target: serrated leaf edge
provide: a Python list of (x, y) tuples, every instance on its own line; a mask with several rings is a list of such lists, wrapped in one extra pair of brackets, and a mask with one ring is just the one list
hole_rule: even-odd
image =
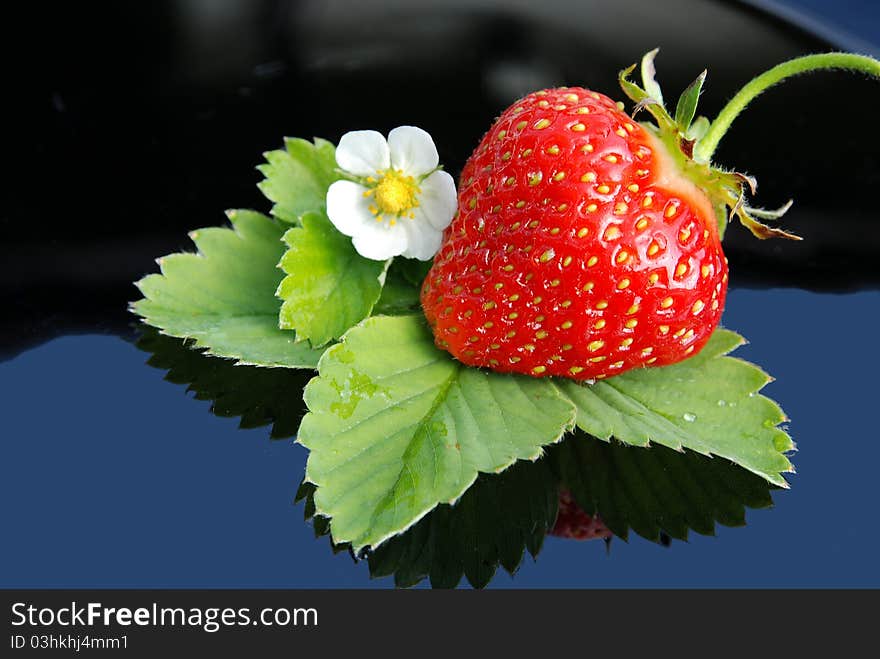
[[(702, 451), (692, 447), (685, 447), (681, 444), (677, 447), (662, 445), (682, 453), (686, 449), (711, 458), (720, 457), (729, 460), (742, 468), (763, 478), (772, 484), (787, 490), (790, 486), (781, 475), (787, 473), (796, 473), (795, 467), (788, 458), (787, 454), (798, 449), (787, 431), (780, 426), (790, 420), (780, 405), (769, 397), (759, 393), (764, 387), (775, 379), (759, 366), (742, 358), (729, 356), (733, 351), (749, 342), (733, 330), (724, 330), (737, 336), (741, 341), (729, 350), (712, 357), (709, 359), (726, 359), (733, 360), (757, 370), (764, 376), (765, 382), (752, 391), (746, 392), (750, 395), (755, 395), (768, 401), (778, 409), (783, 418), (772, 427), (783, 433), (788, 439), (790, 447), (780, 451), (774, 447), (785, 459), (789, 468), (779, 471), (779, 478), (771, 479), (768, 475), (754, 470), (729, 457), (708, 451)], [(656, 443), (649, 439), (646, 444), (621, 443), (638, 448), (649, 448)], [(591, 435), (602, 441), (609, 441), (617, 438), (611, 433), (606, 437)], [(611, 377), (600, 381), (612, 386), (615, 378)], [(654, 412), (671, 422), (675, 421), (662, 413)], [(557, 386), (560, 395), (567, 397), (565, 393)], [(699, 357), (695, 354), (693, 358)], [(593, 385), (582, 385), (588, 387)]]
[[(378, 293), (370, 305), (366, 315), (358, 324), (371, 317), (373, 311), (381, 298), (388, 272), (395, 258), (393, 257), (386, 260), (382, 269), (377, 278), (379, 285)], [(286, 300), (279, 293), (286, 277), (291, 276), (283, 267), (282, 264), (287, 253), (292, 246), (287, 240), (288, 233), (296, 229), (303, 229), (301, 225), (296, 226), (291, 226), (285, 230), (280, 239), (288, 248), (276, 264), (276, 268), (281, 270), (285, 275), (279, 283), (275, 293), (276, 298), (282, 301), (282, 305)], [(310, 346), (317, 349), (341, 340), (341, 337), (337, 337), (321, 344), (317, 346), (313, 346), (307, 337), (301, 337), (297, 334), (294, 339), (296, 343), (308, 341)], [(279, 328), (285, 331), (296, 331), (295, 327), (286, 327), (281, 320), (279, 308), (279, 320), (278, 324)], [(315, 211), (308, 211), (300, 215), (300, 222), (304, 216)], [(346, 333), (351, 329), (356, 325), (348, 329)]]
[[(554, 395), (558, 400), (570, 402), (570, 414), (561, 431), (554, 439), (539, 446), (533, 455), (513, 460), (510, 464), (493, 471), (484, 471), (476, 470), (472, 478), (462, 487), (458, 493), (448, 499), (439, 501), (421, 511), (405, 526), (397, 530), (386, 533), (369, 546), (372, 550), (391, 538), (401, 535), (414, 526), (439, 505), (444, 504), (454, 505), (473, 484), (481, 473), (501, 473), (520, 460), (526, 460), (534, 463), (544, 455), (544, 447), (559, 443), (565, 435), (574, 429), (577, 411), (575, 405), (566, 397), (562, 395), (553, 387)], [(331, 352), (344, 349), (345, 341), (348, 333), (374, 319), (384, 317), (380, 315), (366, 318), (351, 328), (340, 338), (340, 342), (327, 349), (319, 359), (316, 377), (320, 377), (323, 361), (332, 357)], [(319, 516), (330, 520), (331, 539), (335, 544), (350, 543), (355, 553), (360, 553), (367, 545), (357, 545), (354, 540), (346, 538), (336, 538), (333, 534), (332, 515), (322, 510), (316, 502), (313, 516)], [(303, 482), (309, 483), (317, 488), (322, 486), (310, 479), (307, 469)], [(456, 363), (456, 375), (463, 369), (468, 367), (460, 363)], [(433, 410), (443, 402), (435, 400)], [(443, 393), (448, 392), (449, 387), (443, 387)], [(294, 443), (301, 443), (298, 436)], [(309, 411), (306, 416), (314, 413)], [(454, 380), (454, 375), (450, 380)]]
[[(159, 273), (149, 273), (134, 282), (134, 286), (140, 291), (142, 296), (141, 300), (131, 301), (127, 304), (128, 311), (137, 316), (140, 322), (156, 329), (164, 336), (185, 340), (191, 349), (202, 350), (205, 355), (222, 359), (234, 360), (235, 365), (271, 368), (294, 368), (317, 369), (317, 364), (301, 364), (297, 365), (276, 363), (254, 362), (243, 359), (241, 355), (231, 354), (223, 354), (215, 352), (210, 344), (203, 341), (200, 337), (186, 334), (169, 332), (164, 328), (152, 322), (138, 310), (139, 303), (149, 299), (141, 288), (141, 282), (150, 277), (165, 277), (163, 263), (164, 259), (176, 254), (187, 254), (202, 258), (206, 258), (205, 254), (198, 248), (194, 251), (183, 251), (170, 253), (154, 259), (160, 269)], [(224, 212), (230, 222), (229, 226), (218, 226), (203, 227), (187, 232), (187, 237), (193, 240), (192, 236), (200, 231), (217, 228), (233, 231), (240, 240), (244, 238), (235, 221), (237, 213), (244, 209), (228, 209)], [(263, 215), (271, 221), (277, 223), (281, 222), (278, 218)]]

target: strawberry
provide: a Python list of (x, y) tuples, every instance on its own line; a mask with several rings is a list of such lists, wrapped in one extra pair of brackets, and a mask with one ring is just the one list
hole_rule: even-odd
[(558, 513), (556, 521), (549, 534), (554, 536), (578, 540), (588, 540), (598, 538), (609, 540), (613, 535), (598, 516), (590, 516), (579, 507), (567, 489), (562, 488), (559, 494)]
[[(628, 69), (620, 75), (624, 90), (655, 116), (659, 126), (638, 123), (607, 96), (577, 86), (534, 91), (503, 111), (464, 166), (459, 186), (458, 213), (444, 234), (443, 243), (422, 287), (421, 302), (437, 344), (467, 365), (539, 376), (562, 376), (579, 380), (605, 378), (637, 367), (673, 364), (701, 350), (722, 317), (728, 279), (727, 260), (720, 245), (726, 207), (730, 207), (757, 236), (796, 237), (757, 222), (742, 203), (745, 188), (753, 180), (694, 160), (691, 121), (703, 75), (684, 93), (685, 112), (673, 120), (658, 101), (627, 80)], [(650, 73), (645, 86), (656, 85)]]

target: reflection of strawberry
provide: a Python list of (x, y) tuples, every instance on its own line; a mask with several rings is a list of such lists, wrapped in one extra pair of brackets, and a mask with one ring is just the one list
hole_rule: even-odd
[(567, 489), (561, 488), (559, 495), (558, 515), (554, 526), (549, 535), (578, 540), (588, 540), (597, 538), (610, 539), (612, 534), (598, 516), (591, 516), (585, 513), (576, 503)]
[(652, 53), (646, 56), (644, 90), (627, 80), (628, 70), (620, 76), (625, 93), (654, 115), (658, 125), (637, 123), (608, 97), (574, 86), (530, 93), (503, 112), (466, 163), (460, 181), (458, 214), (444, 234), (444, 241), (422, 288), (421, 303), (438, 345), (468, 365), (539, 376), (562, 376), (581, 380), (611, 376), (636, 367), (675, 363), (699, 351), (720, 321), (729, 277), (720, 239), (729, 209), (758, 237), (797, 237), (759, 222), (754, 217), (778, 217), (779, 213), (749, 209), (741, 202), (753, 179), (713, 167), (700, 150), (707, 130), (707, 120), (692, 121), (704, 75), (683, 93), (674, 120), (666, 111), (654, 79)]

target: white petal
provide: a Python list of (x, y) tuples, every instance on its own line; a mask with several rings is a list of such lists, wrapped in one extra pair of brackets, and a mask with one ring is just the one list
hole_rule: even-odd
[(392, 227), (386, 222), (377, 222), (373, 220), (372, 224), (364, 226), (353, 238), (353, 244), (358, 253), (366, 258), (374, 260), (384, 260), (401, 254), (407, 248), (407, 233), (400, 220)]
[(442, 242), (442, 232), (433, 229), (430, 225), (425, 222), (418, 222), (418, 220), (404, 220), (405, 225), (408, 238), (408, 245), (401, 255), (407, 258), (412, 258), (424, 261), (430, 260), (436, 254), (440, 247)]
[(412, 176), (421, 176), (436, 168), (439, 163), (439, 155), (432, 138), (427, 132), (419, 128), (411, 126), (402, 126), (392, 130), (389, 134), (388, 141), (390, 152), (391, 163), (395, 169), (401, 170), (406, 174)]
[(348, 236), (355, 236), (364, 225), (376, 224), (375, 218), (369, 210), (370, 198), (363, 196), (367, 188), (350, 181), (335, 181), (328, 189), (326, 200), (327, 214), (330, 220), (338, 231)]
[(457, 210), (457, 196), (454, 181), (451, 175), (443, 171), (437, 171), (424, 179), (420, 185), (419, 206), (414, 210), (417, 217), (422, 216), (435, 230), (442, 231), (449, 225)]
[(336, 150), (336, 161), (340, 168), (357, 176), (366, 176), (375, 175), (378, 171), (388, 169), (390, 165), (389, 145), (383, 135), (377, 131), (366, 130), (348, 132), (342, 136)]

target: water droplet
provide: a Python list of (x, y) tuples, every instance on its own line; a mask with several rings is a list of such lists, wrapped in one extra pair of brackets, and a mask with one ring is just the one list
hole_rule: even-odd
[(697, 418), (695, 414), (690, 413), (687, 413), (683, 414), (683, 419), (688, 422), (694, 422)]

